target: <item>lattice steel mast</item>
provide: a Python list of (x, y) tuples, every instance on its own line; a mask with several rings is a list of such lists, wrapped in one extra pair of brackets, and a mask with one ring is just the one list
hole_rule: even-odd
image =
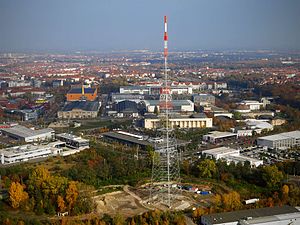
[(173, 184), (177, 184), (179, 181), (179, 160), (176, 139), (169, 121), (173, 106), (172, 101), (172, 97), (171, 90), (169, 85), (168, 68), (168, 41), (167, 22), (167, 18), (165, 15), (164, 20), (164, 82), (161, 89), (160, 94), (159, 108), (163, 119), (162, 128), (157, 130), (160, 135), (160, 142), (156, 144), (155, 148), (155, 152), (153, 157), (152, 180), (151, 196), (152, 200), (157, 202), (161, 202), (170, 207), (172, 206), (172, 202), (177, 192), (176, 187), (172, 187)]

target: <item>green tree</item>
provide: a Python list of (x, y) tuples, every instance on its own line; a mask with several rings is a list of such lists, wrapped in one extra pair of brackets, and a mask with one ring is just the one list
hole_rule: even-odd
[(203, 159), (205, 160), (201, 161), (197, 167), (199, 169), (199, 173), (200, 177), (205, 178), (211, 178), (216, 174), (217, 170), (216, 164), (213, 160), (209, 159)]

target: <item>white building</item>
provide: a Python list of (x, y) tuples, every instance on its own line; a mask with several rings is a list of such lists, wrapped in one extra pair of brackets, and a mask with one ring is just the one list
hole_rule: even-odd
[(52, 128), (48, 128), (37, 130), (30, 129), (26, 127), (19, 125), (14, 126), (9, 128), (3, 128), (1, 129), (2, 135), (5, 135), (18, 140), (26, 142), (35, 142), (47, 140), (52, 140), (54, 136), (54, 131)]
[[(190, 113), (194, 112), (194, 104), (192, 101), (188, 100), (173, 100), (172, 102), (173, 108), (172, 110), (176, 112), (190, 112)], [(147, 112), (152, 113), (154, 113), (156, 106), (158, 110), (160, 110), (159, 101), (159, 100), (144, 100), (146, 106)]]
[(250, 129), (254, 131), (258, 134), (259, 134), (264, 130), (273, 130), (273, 125), (272, 125), (266, 121), (262, 120), (250, 119), (246, 119), (248, 120), (245, 120), (246, 125), (248, 129)]
[[(176, 118), (171, 118), (169, 119), (170, 125), (170, 127), (176, 128), (211, 128), (212, 126), (212, 118), (206, 118), (208, 117), (202, 118), (195, 118), (183, 117), (180, 117)], [(158, 127), (162, 122), (160, 118), (145, 118), (144, 121), (144, 128), (149, 129), (154, 129)]]
[(0, 150), (0, 160), (1, 164), (10, 164), (15, 163), (22, 162), (38, 158), (40, 158), (57, 155), (62, 151), (62, 147), (66, 144), (65, 143), (60, 141), (56, 141), (46, 145), (33, 145), (29, 144), (27, 145), (17, 146)]
[(287, 149), (294, 146), (300, 146), (300, 131), (298, 130), (295, 131), (282, 133), (268, 136), (263, 137), (259, 137), (257, 140), (257, 145), (259, 146), (266, 147), (274, 149)]
[(232, 162), (236, 164), (239, 163), (245, 164), (243, 163), (248, 162), (249, 162), (251, 167), (257, 167), (261, 165), (263, 165), (263, 160), (259, 160), (254, 158), (251, 158), (246, 156), (240, 155), (240, 151), (236, 149), (234, 149), (227, 147), (218, 147), (220, 148), (216, 148), (202, 151), (202, 155), (203, 154), (208, 157), (213, 158), (217, 160), (221, 159), (225, 160), (228, 164)]
[(250, 110), (252, 111), (256, 110), (260, 110), (261, 108), (262, 106), (263, 108), (263, 103), (261, 103), (258, 101), (249, 100), (245, 100), (243, 101), (239, 104), (249, 106)]
[(47, 144), (30, 144), (12, 147), (4, 149), (0, 149), (0, 164), (10, 164), (14, 163), (23, 162), (35, 159), (58, 155), (65, 156), (69, 155), (74, 154), (83, 150), (89, 148), (89, 140), (84, 139), (73, 135), (64, 133), (57, 135), (59, 140), (59, 141), (52, 142)]

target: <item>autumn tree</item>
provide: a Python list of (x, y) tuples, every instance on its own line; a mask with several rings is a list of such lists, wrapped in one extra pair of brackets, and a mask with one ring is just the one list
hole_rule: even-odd
[(212, 178), (215, 173), (216, 175), (217, 169), (216, 165), (214, 161), (210, 159), (203, 159), (205, 160), (201, 161), (197, 167), (199, 169), (199, 173), (200, 177), (205, 178)]
[(68, 204), (68, 208), (70, 212), (72, 208), (73, 208), (76, 201), (79, 193), (78, 192), (76, 184), (76, 182), (72, 181), (71, 182), (70, 181), (67, 189), (66, 192), (66, 200)]
[(262, 177), (266, 184), (268, 188), (272, 188), (277, 187), (279, 183), (280, 183), (283, 178), (283, 173), (280, 171), (279, 171), (277, 166), (275, 165), (269, 165), (271, 166), (266, 166), (262, 169), (263, 175), (262, 173)]
[(285, 184), (286, 185), (283, 185), (281, 189), (282, 195), (282, 200), (285, 204), (288, 200), (289, 194), (289, 186)]
[(58, 195), (57, 199), (57, 203), (59, 212), (64, 212), (64, 211), (66, 208), (64, 198), (62, 196)]
[(222, 199), (225, 211), (226, 210), (230, 210), (230, 211), (239, 209), (241, 205), (240, 196), (236, 191), (234, 191), (227, 194), (224, 194), (222, 197)]
[(18, 209), (21, 203), (29, 198), (28, 193), (24, 191), (24, 187), (18, 182), (12, 182), (9, 189), (9, 196), (10, 202), (12, 207), (16, 209), (17, 207)]

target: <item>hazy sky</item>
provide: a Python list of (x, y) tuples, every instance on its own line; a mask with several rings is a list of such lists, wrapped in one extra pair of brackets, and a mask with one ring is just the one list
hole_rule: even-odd
[(0, 51), (7, 51), (90, 50), (108, 51), (113, 50), (139, 49), (163, 50), (163, 16), (167, 15), (169, 19), (169, 50), (221, 49), (300, 49), (300, 0), (0, 0)]

